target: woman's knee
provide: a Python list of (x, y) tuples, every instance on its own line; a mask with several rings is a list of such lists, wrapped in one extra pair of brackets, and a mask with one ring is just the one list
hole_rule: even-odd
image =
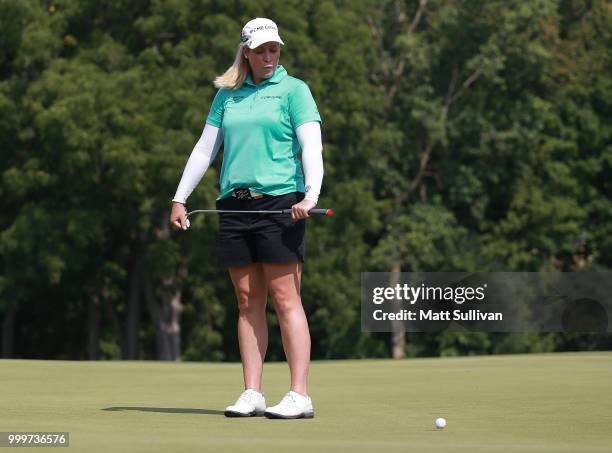
[(267, 288), (266, 283), (262, 269), (259, 266), (253, 265), (236, 268), (230, 268), (230, 272), (232, 279), (238, 304), (239, 312), (244, 313), (265, 310), (267, 295)]
[(266, 275), (266, 279), (270, 294), (273, 300), (276, 311), (282, 313), (301, 307), (300, 290), (300, 285), (301, 267), (299, 263), (288, 263), (286, 264), (270, 264), (264, 265), (264, 270)]
[(239, 312), (242, 313), (249, 313), (261, 311), (265, 311), (266, 301), (266, 295), (264, 292), (263, 294), (258, 290), (254, 291), (250, 289), (243, 290), (236, 290)]
[(273, 300), (274, 306), (277, 312), (284, 313), (300, 307), (301, 301), (299, 294), (295, 287), (289, 284), (278, 283), (270, 285), (270, 294)]

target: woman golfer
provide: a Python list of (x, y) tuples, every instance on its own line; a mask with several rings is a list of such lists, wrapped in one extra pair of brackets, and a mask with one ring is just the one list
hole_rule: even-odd
[[(221, 266), (229, 269), (239, 306), (238, 334), (245, 390), (234, 404), (226, 408), (225, 415), (229, 417), (264, 415), (270, 418), (310, 418), (314, 416), (313, 406), (307, 390), (307, 381), (311, 347), (309, 329), (300, 296), (301, 264), (304, 260), (305, 220), (317, 202), (323, 177), (323, 168), (320, 124), (321, 119), (314, 100), (306, 83), (289, 75), (279, 63), (282, 42), (275, 22), (264, 18), (257, 18), (248, 22), (242, 30), (241, 41), (234, 63), (224, 74), (216, 78), (215, 87), (219, 88), (211, 107), (203, 132), (188, 161), (173, 201), (171, 223), (180, 228), (186, 229), (185, 202), (213, 160), (223, 140), (224, 149), (217, 209), (238, 210), (268, 210), (291, 209), (291, 216), (256, 214), (220, 214), (218, 257)], [(266, 310), (268, 291), (272, 298), (281, 329), (283, 345), (291, 375), (291, 389), (276, 406), (267, 407), (261, 387), (262, 369), (268, 341)], [(302, 151), (301, 164), (297, 154), (300, 147)]]

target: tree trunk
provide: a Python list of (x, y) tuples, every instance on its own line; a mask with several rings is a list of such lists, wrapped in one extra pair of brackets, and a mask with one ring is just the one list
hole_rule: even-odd
[(14, 327), (16, 315), (16, 308), (10, 308), (5, 314), (2, 323), (2, 358), (12, 358), (14, 355)]
[[(395, 359), (400, 359), (405, 357), (405, 327), (402, 320), (401, 322), (396, 320), (391, 322), (392, 328), (392, 336), (391, 340), (392, 352), (392, 357)], [(400, 264), (396, 263), (392, 267), (389, 280), (389, 286), (394, 288), (398, 284), (400, 283), (400, 275), (401, 269)], [(394, 299), (392, 303), (394, 313), (402, 310), (402, 302), (398, 299)]]
[(144, 286), (145, 297), (151, 318), (155, 328), (156, 336), (157, 356), (158, 360), (180, 360), (181, 354), (181, 335), (180, 316), (183, 310), (183, 306), (181, 302), (182, 293), (177, 286), (175, 278), (166, 279), (161, 289), (162, 295), (159, 302), (156, 297), (153, 288), (153, 284), (149, 275), (146, 275)]
[[(180, 317), (183, 310), (180, 282), (187, 274), (187, 265), (183, 263), (175, 275), (163, 277), (157, 295), (153, 288), (153, 278), (148, 272), (144, 272), (143, 288), (145, 300), (153, 323), (155, 327), (156, 336), (157, 356), (158, 360), (180, 360), (181, 354), (181, 334)], [(159, 213), (159, 226), (155, 231), (156, 239), (162, 241), (170, 239), (170, 226), (167, 220), (169, 214), (164, 211)]]
[[(89, 360), (99, 360), (99, 343), (100, 321), (100, 299), (98, 293), (92, 293), (88, 300), (88, 356)], [(99, 288), (95, 288), (94, 291), (99, 290)]]
[(181, 353), (181, 334), (180, 317), (184, 308), (181, 300), (182, 292), (174, 283), (174, 278), (173, 281), (174, 290), (169, 297), (165, 297), (163, 301), (163, 310), (164, 316), (160, 328), (163, 333), (164, 347), (167, 355), (161, 359), (180, 361)]
[(130, 284), (126, 317), (124, 329), (124, 341), (122, 345), (122, 355), (124, 360), (133, 360), (137, 358), (138, 346), (138, 338), (140, 315), (140, 306), (141, 288), (143, 277), (143, 272), (144, 258), (142, 252), (140, 252), (132, 267), (130, 274)]
[(122, 352), (125, 348), (124, 333), (121, 328), (121, 324), (117, 312), (109, 295), (105, 293), (103, 296), (103, 303), (106, 313), (110, 320), (111, 325), (114, 333), (119, 342), (120, 349)]

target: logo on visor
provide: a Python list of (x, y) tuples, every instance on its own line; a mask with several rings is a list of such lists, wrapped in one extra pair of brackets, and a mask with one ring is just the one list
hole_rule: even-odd
[(270, 25), (263, 25), (253, 28), (243, 29), (241, 33), (241, 42), (245, 42), (249, 40), (252, 36), (254, 32), (261, 30), (278, 30), (276, 26)]

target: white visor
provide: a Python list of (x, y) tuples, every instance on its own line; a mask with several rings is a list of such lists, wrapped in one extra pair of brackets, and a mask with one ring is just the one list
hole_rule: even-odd
[(277, 25), (269, 19), (263, 18), (255, 18), (247, 23), (242, 30), (241, 37), (241, 41), (251, 49), (258, 47), (263, 44), (269, 42), (276, 42), (283, 45), (285, 45), (279, 35)]
[(277, 32), (272, 30), (256, 33), (252, 39), (248, 41), (247, 45), (251, 49), (258, 47), (263, 44), (269, 42), (276, 42), (284, 45), (284, 43), (281, 39)]

